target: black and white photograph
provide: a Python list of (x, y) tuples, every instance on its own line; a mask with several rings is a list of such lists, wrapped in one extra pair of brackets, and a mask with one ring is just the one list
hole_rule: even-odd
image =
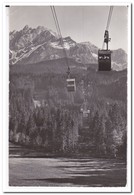
[(130, 4), (103, 4), (92, 5), (52, 5), (6, 5), (5, 8), (7, 13), (9, 48), (7, 48), (8, 58), (8, 76), (9, 74), (8, 97), (8, 135), (7, 139), (8, 147), (8, 187), (14, 189), (20, 187), (26, 189), (29, 187), (38, 189), (43, 188), (45, 192), (49, 186), (51, 192), (56, 186), (60, 193), (60, 187), (65, 187), (61, 190), (70, 191), (76, 186), (78, 192), (85, 189), (95, 189), (116, 189), (121, 188), (122, 193), (128, 185), (131, 176), (128, 173), (128, 163), (130, 159), (128, 147), (130, 143), (131, 128), (127, 118), (132, 117), (128, 115), (129, 93), (129, 87), (130, 81), (128, 77), (128, 73), (131, 68), (130, 55), (129, 35), (130, 29)]

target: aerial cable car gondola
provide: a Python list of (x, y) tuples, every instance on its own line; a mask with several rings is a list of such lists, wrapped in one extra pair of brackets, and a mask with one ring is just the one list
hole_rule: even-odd
[(67, 88), (68, 92), (72, 92), (76, 91), (76, 89), (75, 78), (70, 78), (70, 69), (68, 66), (67, 77), (67, 81), (66, 79), (67, 83)]
[(61, 45), (63, 48), (64, 56), (66, 60), (67, 68), (67, 80), (66, 78), (67, 86), (67, 91), (70, 92), (75, 92), (76, 90), (75, 78), (70, 78), (71, 71), (70, 70), (69, 64), (66, 51), (64, 47), (64, 43), (61, 32), (59, 24), (56, 13), (55, 8), (54, 6), (51, 6), (51, 9), (54, 20), (58, 35), (60, 36)]
[[(109, 31), (108, 31), (110, 23), (113, 10), (113, 6), (110, 6), (109, 14), (106, 28), (104, 36), (104, 40), (102, 50), (98, 50), (98, 70), (101, 71), (110, 71), (111, 69), (111, 50), (108, 49), (108, 44), (111, 39), (109, 37)], [(106, 44), (106, 48), (104, 50), (104, 44)]]

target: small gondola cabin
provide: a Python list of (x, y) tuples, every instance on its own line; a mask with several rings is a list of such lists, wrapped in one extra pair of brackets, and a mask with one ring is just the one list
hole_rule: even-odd
[(67, 88), (68, 92), (75, 92), (76, 90), (76, 88), (75, 79), (67, 79)]
[(109, 50), (98, 50), (98, 70), (101, 71), (110, 71), (111, 69), (111, 51)]

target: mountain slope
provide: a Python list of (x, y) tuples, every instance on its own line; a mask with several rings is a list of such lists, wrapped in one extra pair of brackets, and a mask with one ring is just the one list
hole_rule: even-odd
[[(45, 61), (57, 59), (64, 58), (65, 56), (61, 42), (61, 39), (52, 31), (44, 27), (40, 26), (36, 27), (38, 28), (32, 29), (27, 25), (22, 29), (23, 30), (10, 32), (10, 48), (9, 53), (10, 65), (19, 64), (28, 64), (39, 63), (43, 61)], [(77, 62), (79, 63), (86, 64), (97, 63), (98, 57), (98, 48), (94, 45), (92, 43), (88, 42), (77, 43), (69, 37), (64, 37), (66, 38), (63, 38), (64, 47), (66, 51), (67, 55), (67, 57), (73, 59)], [(119, 49), (112, 52), (112, 66), (114, 70), (121, 70), (126, 68), (127, 66), (127, 55), (124, 50), (120, 49)]]

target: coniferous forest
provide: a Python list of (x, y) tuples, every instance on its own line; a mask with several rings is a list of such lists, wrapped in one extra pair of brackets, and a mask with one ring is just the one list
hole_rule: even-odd
[[(71, 76), (76, 79), (76, 92), (71, 93), (67, 92), (66, 85), (66, 75), (63, 73), (46, 72), (42, 70), (40, 66), (38, 66), (38, 72), (30, 65), (26, 67), (24, 65), (23, 72), (20, 64), (19, 67), (14, 66), (10, 67), (9, 102), (9, 141), (21, 145), (36, 149), (36, 148), (41, 149), (44, 153), (48, 153), (60, 156), (64, 155), (66, 156), (70, 155), (75, 156), (91, 156), (111, 158), (126, 158), (127, 140), (127, 71), (125, 70), (117, 72), (113, 71), (105, 73), (100, 73), (89, 67), (85, 72), (80, 71), (74, 72)], [(88, 110), (88, 114), (84, 115), (84, 111)], [(31, 66), (29, 73), (27, 67)]]

